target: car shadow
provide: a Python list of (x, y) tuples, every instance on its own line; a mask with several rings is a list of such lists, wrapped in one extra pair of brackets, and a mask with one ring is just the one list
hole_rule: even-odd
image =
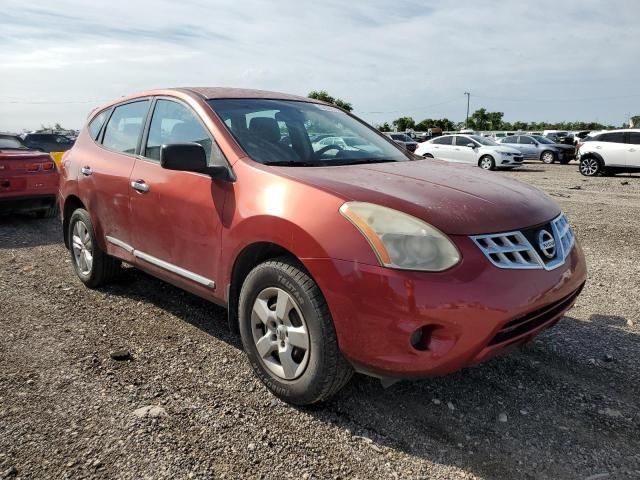
[[(640, 396), (640, 335), (625, 328), (627, 319), (598, 313), (586, 321), (567, 316), (555, 327), (545, 332), (524, 348), (445, 377), (400, 382), (386, 389), (375, 379), (357, 374), (348, 386), (327, 402), (310, 407), (289, 406), (350, 434), (351, 441), (370, 449), (372, 456), (401, 452), (425, 466), (435, 463), (459, 468), (485, 478), (585, 478), (618, 464), (622, 469), (640, 450), (640, 439), (637, 435), (637, 400)], [(102, 290), (111, 294), (151, 303), (235, 348), (242, 349), (239, 337), (228, 329), (225, 310), (135, 269), (127, 268), (117, 283)], [(564, 460), (583, 451), (579, 471)]]
[(27, 248), (32, 247), (49, 245), (62, 242), (62, 226), (59, 218), (53, 218), (41, 219), (32, 214), (12, 214), (8, 215), (0, 215), (0, 249)]

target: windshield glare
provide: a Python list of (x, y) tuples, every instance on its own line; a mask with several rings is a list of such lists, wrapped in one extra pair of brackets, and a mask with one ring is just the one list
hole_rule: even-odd
[(486, 146), (496, 146), (499, 144), (494, 141), (486, 137), (477, 135), (473, 135), (468, 137), (479, 143)]
[(339, 165), (387, 161), (408, 161), (410, 158), (392, 143), (359, 121), (340, 110), (330, 106), (299, 101), (252, 99), (215, 99), (208, 102), (247, 154), (254, 160), (264, 164), (285, 164), (313, 166)]

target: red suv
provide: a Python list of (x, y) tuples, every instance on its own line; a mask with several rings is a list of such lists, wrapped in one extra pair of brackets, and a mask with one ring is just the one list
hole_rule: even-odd
[(54, 162), (50, 155), (39, 151), (31, 150), (24, 145), (20, 138), (12, 135), (0, 134), (0, 213), (12, 213), (35, 212), (38, 217), (54, 217), (57, 212), (57, 201), (56, 196), (58, 191), (59, 175)]
[[(121, 261), (228, 308), (230, 326), (239, 331), (252, 368), (272, 392), (290, 403), (307, 404), (325, 399), (345, 385), (354, 370), (387, 380), (445, 374), (486, 359), (508, 347), (521, 344), (555, 323), (571, 307), (587, 279), (584, 257), (565, 216), (550, 198), (533, 187), (479, 169), (415, 157), (348, 112), (318, 101), (272, 92), (216, 88), (188, 88), (150, 91), (120, 99), (93, 112), (73, 147), (63, 158), (60, 193), (65, 239), (78, 277), (92, 289), (115, 277)], [(347, 137), (352, 141), (321, 144), (322, 138)]]

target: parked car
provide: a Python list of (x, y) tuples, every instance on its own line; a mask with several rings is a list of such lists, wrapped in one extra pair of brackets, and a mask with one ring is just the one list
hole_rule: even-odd
[(397, 133), (389, 132), (385, 134), (395, 142), (405, 147), (409, 152), (414, 152), (418, 146), (418, 142), (417, 142), (407, 135), (403, 133)]
[[(463, 165), (418, 159), (360, 120), (329, 104), (287, 94), (226, 88), (152, 90), (120, 99), (94, 110), (62, 164), (61, 194), (64, 240), (78, 278), (91, 289), (115, 278), (121, 262), (129, 263), (157, 277), (228, 308), (231, 328), (239, 331), (254, 372), (274, 394), (293, 404), (308, 404), (326, 399), (346, 384), (354, 370), (388, 380), (446, 374), (487, 359), (509, 347), (521, 344), (555, 323), (573, 305), (587, 278), (584, 256), (565, 215), (551, 198), (536, 188)], [(369, 147), (365, 150), (344, 150), (333, 144), (314, 152), (306, 128), (310, 123), (336, 135), (361, 138)], [(285, 129), (291, 138), (291, 147), (279, 143)]]
[(37, 151), (31, 150), (25, 146), (19, 137), (11, 135), (0, 134), (0, 213), (19, 213), (32, 212), (41, 217), (54, 217), (57, 212), (57, 202), (56, 198), (58, 187), (59, 175), (54, 162), (50, 155)]
[(73, 140), (63, 135), (58, 134), (40, 133), (29, 133), (24, 138), (24, 144), (31, 149), (49, 153), (52, 152), (63, 152), (69, 150), (72, 146), (74, 142)]
[(498, 168), (512, 168), (522, 165), (523, 157), (519, 150), (507, 146), (503, 146), (488, 138), (475, 135), (447, 135), (421, 143), (415, 153), (424, 157), (437, 158), (453, 162), (461, 162), (476, 165), (486, 170), (494, 170)]
[(500, 140), (499, 143), (518, 149), (522, 154), (525, 160), (539, 160), (548, 164), (554, 163), (557, 159), (561, 164), (566, 164), (575, 158), (575, 147), (568, 145), (558, 144), (546, 137), (534, 135), (513, 135), (515, 136), (506, 137)]
[(640, 129), (623, 129), (614, 130), (598, 134), (592, 137), (588, 137), (579, 147), (580, 157), (580, 164), (579, 169), (582, 175), (589, 176), (595, 176), (601, 174), (611, 175), (618, 173), (640, 171)]
[(567, 142), (572, 143), (572, 138), (570, 138), (568, 131), (552, 130), (543, 130), (543, 136), (546, 137), (556, 143), (561, 144), (566, 144)]

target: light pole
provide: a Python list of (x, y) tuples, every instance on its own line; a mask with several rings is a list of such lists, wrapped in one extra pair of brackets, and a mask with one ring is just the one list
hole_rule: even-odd
[(464, 92), (464, 96), (465, 94), (467, 97), (467, 108), (466, 115), (465, 128), (468, 128), (469, 109), (470, 99), (470, 92)]

